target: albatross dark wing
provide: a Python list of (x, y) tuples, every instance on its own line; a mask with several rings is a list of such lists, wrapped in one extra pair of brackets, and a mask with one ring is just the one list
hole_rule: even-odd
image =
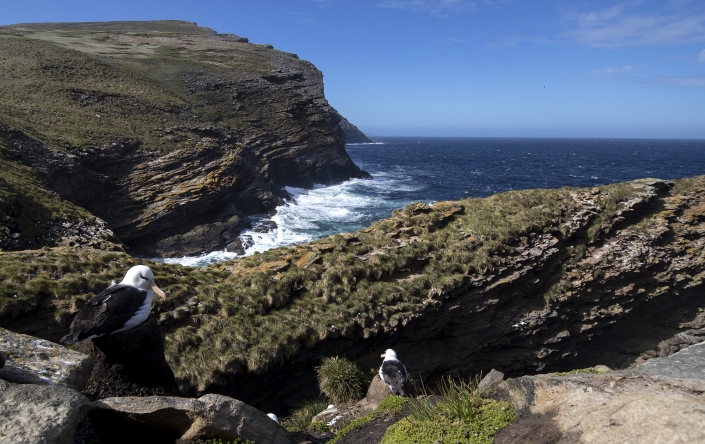
[(129, 285), (118, 284), (107, 288), (86, 304), (76, 315), (71, 324), (69, 334), (60, 340), (65, 343), (75, 343), (93, 336), (101, 336), (122, 328), (128, 320), (132, 318), (144, 303), (148, 295), (148, 291)]
[(403, 385), (407, 382), (408, 376), (407, 372), (404, 366), (400, 361), (394, 360), (388, 360), (383, 362), (381, 369), (381, 375), (384, 382), (393, 387), (403, 395)]

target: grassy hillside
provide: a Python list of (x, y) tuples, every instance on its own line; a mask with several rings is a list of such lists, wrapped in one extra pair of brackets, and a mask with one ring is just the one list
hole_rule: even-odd
[[(343, 234), (302, 245), (280, 248), (245, 258), (214, 265), (202, 269), (142, 261), (153, 268), (158, 284), (170, 294), (166, 301), (156, 301), (156, 311), (164, 328), (169, 328), (166, 338), (167, 358), (182, 384), (205, 389), (220, 380), (221, 375), (236, 372), (262, 372), (270, 365), (297, 354), (301, 348), (309, 348), (336, 337), (365, 338), (395, 331), (434, 307), (448, 294), (503, 265), (510, 256), (524, 250), (538, 235), (564, 236), (574, 194), (585, 190), (564, 189), (514, 191), (486, 198), (438, 203), (434, 205), (413, 204), (394, 212), (392, 217), (353, 234)], [(63, 312), (56, 316), (58, 324), (65, 323), (81, 303), (122, 275), (135, 260), (125, 254), (86, 250), (47, 249), (33, 252), (0, 252), (0, 316), (31, 316), (41, 297), (50, 297)], [(598, 244), (613, 226), (626, 202), (645, 192), (640, 182), (605, 186), (589, 191), (602, 211), (591, 218), (590, 225), (571, 244), (566, 253), (566, 267), (579, 263), (590, 245)], [(705, 177), (677, 181), (672, 194), (705, 193)], [(535, 297), (546, 302), (571, 295), (567, 289), (550, 288)], [(643, 230), (643, 221), (632, 224), (635, 230)]]

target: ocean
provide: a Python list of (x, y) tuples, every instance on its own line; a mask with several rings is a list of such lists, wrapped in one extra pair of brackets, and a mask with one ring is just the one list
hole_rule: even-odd
[[(275, 216), (253, 216), (253, 228), (240, 234), (254, 242), (246, 251), (246, 255), (285, 245), (305, 242), (338, 233), (355, 231), (390, 216), (392, 211), (413, 202), (422, 201), (428, 203), (472, 197), (483, 197), (507, 191), (535, 188), (586, 187), (650, 177), (665, 179), (673, 179), (705, 174), (705, 140), (486, 138), (439, 138), (379, 137), (374, 144), (349, 144), (347, 152), (355, 163), (373, 176), (372, 180), (352, 180), (333, 186), (317, 186), (311, 189), (286, 188), (293, 197), (277, 210)], [(183, 257), (164, 261), (200, 266), (233, 258), (235, 254), (223, 251), (213, 251), (198, 257)], [(258, 227), (269, 226), (273, 221), (277, 228), (266, 232)]]

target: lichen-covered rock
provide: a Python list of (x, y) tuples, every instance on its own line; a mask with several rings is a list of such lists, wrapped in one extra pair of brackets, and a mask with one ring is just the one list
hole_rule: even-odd
[(136, 397), (108, 398), (93, 403), (94, 409), (88, 414), (94, 428), (101, 436), (101, 440), (107, 442), (128, 442), (135, 439), (145, 442), (145, 440), (181, 440), (214, 439), (231, 440), (240, 439), (269, 444), (291, 444), (286, 430), (262, 412), (238, 400), (215, 394), (209, 394), (196, 399), (156, 396), (141, 398)]
[(84, 389), (93, 368), (93, 359), (89, 356), (66, 348), (60, 345), (28, 335), (18, 334), (0, 327), (0, 347), (6, 355), (6, 361), (4, 367), (0, 366), (0, 378), (16, 383), (45, 384), (51, 385), (58, 384), (80, 391)]
[(25, 444), (34, 444), (38, 443), (55, 444), (71, 443), (75, 430), (90, 408), (90, 401), (80, 393), (63, 386), (49, 386), (29, 384), (15, 384), (0, 380), (0, 443)]

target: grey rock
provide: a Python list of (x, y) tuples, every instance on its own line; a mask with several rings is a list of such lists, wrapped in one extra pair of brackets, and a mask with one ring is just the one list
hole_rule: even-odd
[(681, 379), (690, 379), (705, 380), (705, 341), (681, 350), (667, 358), (654, 358), (646, 361), (640, 364), (630, 371), (632, 373), (639, 373), (648, 375)]
[(162, 396), (109, 398), (93, 402), (94, 409), (88, 414), (95, 430), (101, 435), (101, 439), (107, 439), (111, 442), (126, 442), (137, 439), (149, 439), (156, 436), (160, 439), (181, 440), (212, 439), (234, 440), (238, 438), (258, 443), (279, 444), (290, 444), (288, 434), (284, 428), (271, 419), (264, 413), (238, 400), (217, 394), (209, 394), (197, 399), (192, 399)]
[(0, 327), (0, 347), (6, 354), (6, 363), (0, 370), (0, 378), (17, 383), (45, 384), (49, 385), (60, 384), (75, 390), (80, 391), (84, 389), (89, 378), (93, 367), (93, 360), (90, 356), (70, 350), (58, 344), (31, 336), (15, 333)]
[(90, 401), (80, 393), (63, 386), (51, 386), (27, 384), (15, 384), (0, 380), (0, 443), (5, 444), (43, 443), (52, 444), (71, 443), (75, 430), (90, 408)]
[(496, 388), (502, 382), (504, 378), (504, 374), (494, 369), (492, 369), (480, 382), (478, 385), (478, 392), (482, 393), (490, 391)]
[(392, 394), (388, 384), (382, 381), (379, 375), (375, 375), (368, 389), (366, 396), (366, 400), (370, 403), (374, 404), (379, 405), (384, 399)]
[(334, 405), (329, 405), (326, 409), (317, 414), (313, 417), (311, 422), (323, 422), (328, 423), (334, 420), (337, 415), (338, 417), (339, 411)]

